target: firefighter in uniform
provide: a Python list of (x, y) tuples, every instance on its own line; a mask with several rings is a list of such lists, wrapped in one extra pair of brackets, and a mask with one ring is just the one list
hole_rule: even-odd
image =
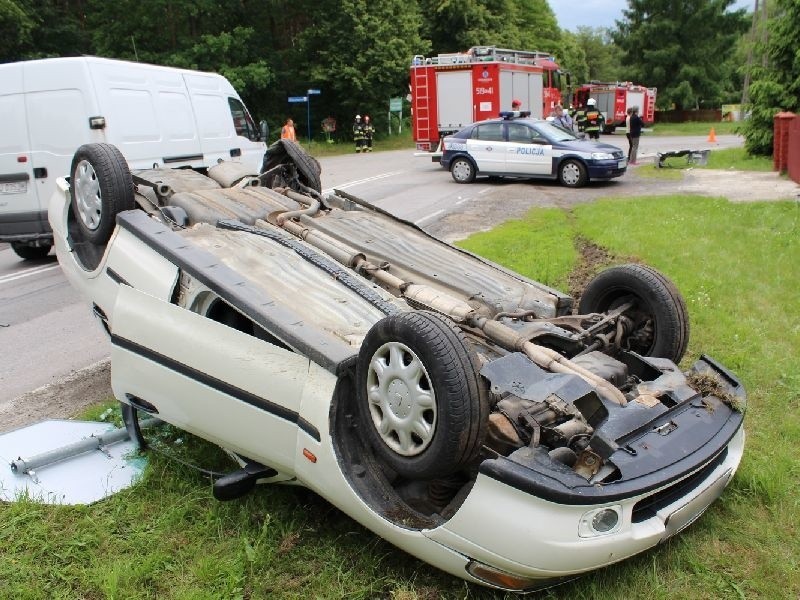
[(364, 152), (372, 152), (373, 139), (374, 133), (374, 127), (369, 116), (365, 114), (364, 119), (363, 131), (364, 137)]
[(589, 98), (585, 107), (580, 107), (576, 114), (576, 121), (578, 124), (579, 131), (583, 131), (587, 133), (590, 139), (599, 139), (600, 132), (604, 125), (605, 120), (601, 112), (597, 110), (595, 98)]
[(365, 150), (365, 143), (366, 141), (364, 129), (364, 125), (362, 121), (361, 115), (356, 115), (353, 127), (353, 136), (355, 144), (355, 150), (357, 154)]

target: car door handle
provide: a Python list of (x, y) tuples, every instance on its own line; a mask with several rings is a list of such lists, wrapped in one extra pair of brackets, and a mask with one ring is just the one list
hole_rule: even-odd
[(47, 178), (48, 174), (47, 169), (42, 167), (37, 167), (39, 168), (34, 168), (33, 171), (34, 178)]
[(242, 152), (240, 148), (232, 148), (234, 149), (230, 149), (230, 156), (233, 157), (240, 157)]

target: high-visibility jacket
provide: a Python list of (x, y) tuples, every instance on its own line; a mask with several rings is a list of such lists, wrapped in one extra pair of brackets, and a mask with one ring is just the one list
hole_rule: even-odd
[(593, 108), (588, 110), (585, 108), (580, 108), (576, 114), (576, 120), (579, 130), (588, 132), (599, 131), (603, 127), (605, 120), (601, 112)]
[(284, 125), (281, 130), (281, 139), (288, 139), (296, 142), (296, 136), (294, 127), (290, 125)]

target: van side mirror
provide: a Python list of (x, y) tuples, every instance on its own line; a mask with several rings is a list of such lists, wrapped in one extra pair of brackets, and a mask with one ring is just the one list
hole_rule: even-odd
[(267, 142), (269, 134), (269, 128), (266, 120), (261, 120), (259, 124), (260, 130), (260, 140), (258, 141), (263, 141)]

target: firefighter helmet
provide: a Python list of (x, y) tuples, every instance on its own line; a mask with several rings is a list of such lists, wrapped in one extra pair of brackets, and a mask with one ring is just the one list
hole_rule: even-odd
[(521, 107), (521, 101), (518, 99), (513, 99), (512, 102), (512, 108), (516, 108)]
[(587, 106), (596, 106), (596, 100), (593, 98), (589, 98), (587, 102)]
[(356, 120), (360, 120), (361, 119), (361, 115), (358, 115), (358, 113), (355, 117)]

